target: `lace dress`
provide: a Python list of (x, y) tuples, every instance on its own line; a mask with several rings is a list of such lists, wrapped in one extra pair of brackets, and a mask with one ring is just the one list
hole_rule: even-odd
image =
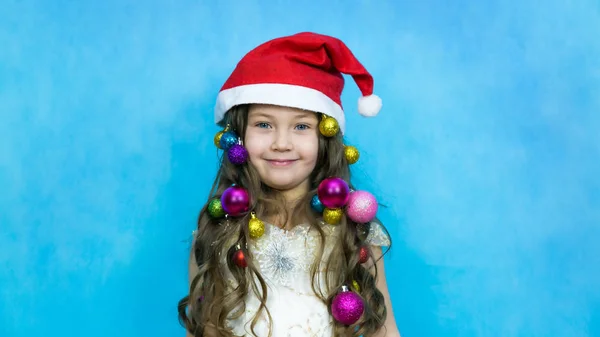
[[(288, 231), (269, 224), (265, 224), (265, 234), (260, 238), (249, 242), (248, 248), (252, 253), (268, 286), (267, 301), (267, 307), (272, 319), (272, 337), (329, 337), (333, 335), (333, 319), (329, 313), (326, 305), (317, 297), (312, 289), (312, 284), (310, 268), (320, 244), (319, 234), (314, 230), (309, 230), (310, 226), (299, 225)], [(250, 290), (246, 303), (246, 311), (240, 318), (228, 320), (228, 325), (236, 336), (253, 336), (251, 329), (251, 322), (259, 308), (260, 303), (256, 295)], [(373, 246), (389, 246), (389, 239), (379, 223), (372, 223), (366, 241)], [(327, 236), (323, 255), (324, 259), (331, 251), (339, 227), (323, 224), (322, 228)], [(253, 329), (258, 337), (268, 336), (269, 323), (264, 309), (260, 318)], [(319, 272), (322, 289), (326, 289), (324, 281), (324, 272)], [(232, 280), (229, 285), (236, 287)]]

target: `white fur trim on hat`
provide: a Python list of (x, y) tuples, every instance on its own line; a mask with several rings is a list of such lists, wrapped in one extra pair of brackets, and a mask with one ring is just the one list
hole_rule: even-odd
[(237, 105), (246, 104), (266, 104), (283, 106), (297, 108), (325, 114), (336, 119), (343, 135), (345, 128), (345, 117), (341, 106), (320, 91), (306, 87), (296, 85), (268, 83), (244, 85), (222, 90), (218, 95), (214, 115), (216, 123), (220, 122), (228, 110)]
[(371, 117), (376, 116), (380, 111), (382, 106), (382, 102), (381, 98), (376, 95), (369, 95), (367, 96), (363, 96), (359, 98), (358, 103), (358, 111), (362, 116)]

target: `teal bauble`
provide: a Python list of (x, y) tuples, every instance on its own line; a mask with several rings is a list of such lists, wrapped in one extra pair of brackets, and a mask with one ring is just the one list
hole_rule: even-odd
[(311, 202), (311, 207), (314, 211), (318, 213), (322, 213), (323, 212), (325, 207), (324, 206), (321, 202), (317, 195), (316, 194), (312, 197)]
[(237, 135), (233, 132), (232, 131), (228, 131), (224, 133), (223, 133), (219, 141), (220, 148), (226, 151), (238, 143), (238, 139)]

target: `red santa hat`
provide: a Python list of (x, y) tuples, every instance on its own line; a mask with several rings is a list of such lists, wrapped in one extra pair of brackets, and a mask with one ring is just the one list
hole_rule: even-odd
[(382, 107), (381, 99), (373, 93), (374, 82), (372, 77), (344, 43), (338, 39), (328, 36), (307, 32), (290, 36), (278, 38), (267, 42), (252, 50), (242, 58), (219, 92), (215, 109), (215, 122), (219, 123), (229, 109), (239, 104), (267, 104), (291, 107), (323, 113), (336, 119), (343, 134), (345, 127), (345, 119), (341, 99), (344, 82), (343, 74), (351, 75), (363, 95), (358, 99), (358, 112), (364, 116), (376, 116)]

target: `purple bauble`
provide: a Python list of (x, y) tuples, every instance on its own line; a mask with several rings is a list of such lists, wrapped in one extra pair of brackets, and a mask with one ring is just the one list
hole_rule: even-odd
[(235, 165), (241, 165), (245, 163), (246, 162), (248, 157), (248, 153), (244, 146), (243, 146), (239, 144), (235, 144), (229, 149), (227, 153), (229, 161)]
[(319, 199), (324, 206), (331, 209), (342, 208), (347, 202), (349, 197), (350, 191), (348, 184), (344, 180), (340, 178), (334, 177), (324, 179), (319, 185), (317, 194)]
[(364, 304), (361, 297), (357, 294), (347, 290), (347, 288), (337, 295), (333, 300), (331, 306), (332, 314), (335, 320), (344, 325), (352, 325), (358, 321), (364, 312)]
[(352, 220), (357, 223), (367, 223), (374, 219), (377, 213), (378, 209), (378, 203), (375, 197), (370, 193), (366, 191), (354, 191), (349, 196), (346, 209), (346, 213), (348, 217)]
[(223, 210), (229, 215), (234, 216), (238, 216), (242, 215), (248, 211), (250, 202), (248, 192), (244, 188), (237, 186), (232, 186), (225, 190), (221, 197), (221, 202)]

